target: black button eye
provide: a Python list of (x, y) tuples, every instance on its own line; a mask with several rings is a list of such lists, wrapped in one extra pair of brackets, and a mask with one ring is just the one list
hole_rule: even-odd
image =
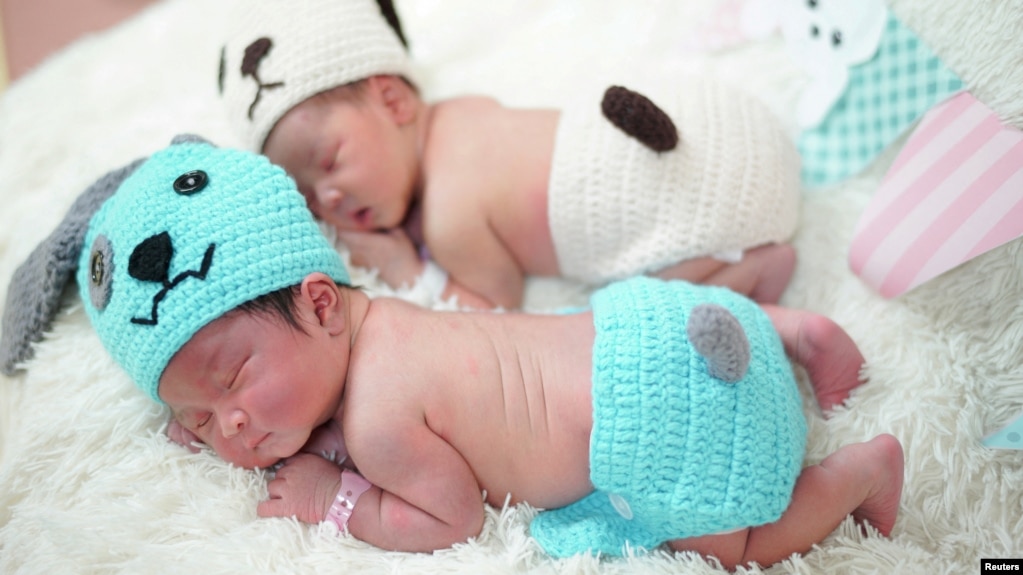
[(842, 44), (842, 34), (840, 30), (835, 30), (832, 34), (832, 43), (836, 48)]
[(174, 181), (173, 188), (179, 194), (187, 196), (195, 194), (205, 188), (209, 180), (208, 176), (204, 171), (198, 170), (194, 170), (181, 175)]

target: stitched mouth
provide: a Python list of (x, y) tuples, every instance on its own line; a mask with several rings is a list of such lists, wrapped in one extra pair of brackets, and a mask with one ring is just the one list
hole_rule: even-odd
[(198, 269), (184, 271), (172, 279), (167, 276), (173, 251), (170, 235), (165, 232), (148, 238), (138, 245), (132, 253), (129, 261), (128, 272), (131, 277), (140, 281), (162, 284), (162, 289), (154, 295), (149, 318), (133, 317), (130, 321), (134, 324), (154, 326), (158, 324), (158, 306), (168, 293), (188, 278), (194, 278), (200, 281), (204, 280), (211, 266), (216, 245), (211, 243), (207, 248)]

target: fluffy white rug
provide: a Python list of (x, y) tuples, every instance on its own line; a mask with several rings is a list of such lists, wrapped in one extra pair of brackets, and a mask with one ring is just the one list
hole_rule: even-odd
[[(24, 375), (0, 381), (0, 570), (4, 573), (619, 573), (720, 573), (702, 558), (657, 552), (624, 560), (548, 559), (528, 537), (529, 508), (492, 509), (480, 538), (430, 556), (382, 552), (337, 533), (333, 528), (256, 518), (255, 504), (266, 495), (263, 475), (230, 467), (208, 453), (192, 455), (166, 441), (162, 433), (168, 415), (135, 390), (102, 349), (72, 293)], [(811, 463), (841, 445), (890, 431), (902, 440), (908, 461), (900, 518), (890, 539), (861, 534), (849, 520), (811, 552), (756, 573), (978, 573), (980, 557), (1023, 557), (1023, 452), (988, 450), (978, 441), (1023, 411), (1023, 243), (1013, 241), (894, 301), (880, 299), (847, 270), (846, 251), (857, 218), (893, 157), (893, 148), (863, 175), (830, 189), (807, 193), (797, 243), (801, 261), (784, 303), (829, 314), (849, 330), (865, 352), (869, 380), (833, 418), (824, 421), (808, 401)], [(167, 0), (113, 30), (77, 43), (10, 87), (0, 100), (0, 297), (15, 267), (56, 224), (75, 196), (102, 173), (164, 146), (176, 132), (197, 132), (225, 146), (234, 143), (218, 105), (214, 83), (226, 0)], [(522, 0), (498, 3), (469, 0), (405, 0), (397, 3), (420, 65), (420, 82), (429, 99), (469, 92), (491, 93), (514, 105), (556, 105), (577, 86), (664, 82), (689, 69), (719, 74), (758, 93), (788, 122), (805, 81), (775, 38), (715, 54), (688, 54), (683, 48), (716, 6), (716, 1)], [(1021, 43), (1023, 5), (1017, 0), (891, 0), (892, 8), (962, 76), (974, 93), (1017, 127), (1023, 126)], [(536, 309), (584, 301), (583, 290), (561, 281), (531, 283), (528, 304)], [(383, 293), (372, 275), (357, 270), (356, 279)]]

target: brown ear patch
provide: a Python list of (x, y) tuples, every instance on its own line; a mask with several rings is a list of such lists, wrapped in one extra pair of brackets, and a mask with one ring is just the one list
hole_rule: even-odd
[(612, 86), (605, 91), (601, 106), (604, 116), (613, 124), (627, 134), (656, 152), (670, 151), (676, 147), (679, 139), (677, 129), (669, 116), (645, 96), (620, 86)]
[(260, 99), (264, 90), (274, 89), (283, 86), (284, 82), (279, 81), (265, 84), (259, 75), (259, 67), (262, 61), (270, 51), (273, 45), (272, 40), (266, 37), (261, 37), (251, 43), (245, 48), (243, 60), (241, 66), (241, 71), (242, 77), (247, 77), (251, 76), (257, 84), (257, 91), (253, 100), (248, 109), (248, 119), (253, 120), (254, 110)]

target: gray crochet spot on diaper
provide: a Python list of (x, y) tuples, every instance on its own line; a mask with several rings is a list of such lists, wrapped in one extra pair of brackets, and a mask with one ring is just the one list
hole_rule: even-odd
[(742, 326), (734, 315), (724, 307), (714, 304), (702, 304), (693, 308), (687, 323), (687, 334), (693, 346), (707, 362), (710, 375), (729, 383), (739, 382), (747, 372), (751, 358), (749, 343)]

